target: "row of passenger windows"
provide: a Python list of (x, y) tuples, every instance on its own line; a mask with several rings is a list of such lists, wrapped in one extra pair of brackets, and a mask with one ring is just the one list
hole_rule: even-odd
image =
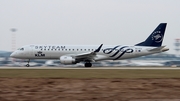
[(49, 51), (49, 50), (62, 51), (95, 51), (95, 49), (40, 49), (42, 50)]

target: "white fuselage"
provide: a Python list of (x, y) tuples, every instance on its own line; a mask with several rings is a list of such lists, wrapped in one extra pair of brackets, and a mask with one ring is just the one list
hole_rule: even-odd
[[(71, 45), (27, 45), (25, 46), (24, 46), (12, 53), (11, 56), (15, 58), (26, 59), (59, 59), (60, 57), (65, 55), (68, 56), (74, 57), (78, 55), (83, 55), (83, 53), (89, 53), (94, 51), (100, 46), (96, 45), (77, 45), (79, 46)], [(103, 45), (101, 49), (93, 58), (94, 61), (105, 60), (119, 60), (124, 59), (137, 57), (152, 54), (162, 52), (161, 50), (159, 51), (147, 51), (156, 48), (156, 47), (135, 46), (121, 45)]]

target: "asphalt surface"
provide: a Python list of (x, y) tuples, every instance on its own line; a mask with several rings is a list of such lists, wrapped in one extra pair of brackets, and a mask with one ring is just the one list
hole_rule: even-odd
[(158, 69), (156, 70), (161, 69), (166, 69), (175, 70), (173, 69), (177, 70), (180, 69), (180, 67), (88, 67), (90, 68), (84, 67), (0, 67), (0, 69)]

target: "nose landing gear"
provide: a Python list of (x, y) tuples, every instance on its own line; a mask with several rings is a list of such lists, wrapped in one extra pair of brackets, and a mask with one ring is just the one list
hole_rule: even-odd
[(26, 64), (26, 68), (27, 67), (31, 66), (29, 65), (30, 59), (28, 59), (28, 64)]

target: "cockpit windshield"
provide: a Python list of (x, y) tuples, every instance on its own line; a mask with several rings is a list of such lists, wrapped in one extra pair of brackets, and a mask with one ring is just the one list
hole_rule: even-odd
[(24, 51), (24, 48), (19, 48), (18, 50)]

